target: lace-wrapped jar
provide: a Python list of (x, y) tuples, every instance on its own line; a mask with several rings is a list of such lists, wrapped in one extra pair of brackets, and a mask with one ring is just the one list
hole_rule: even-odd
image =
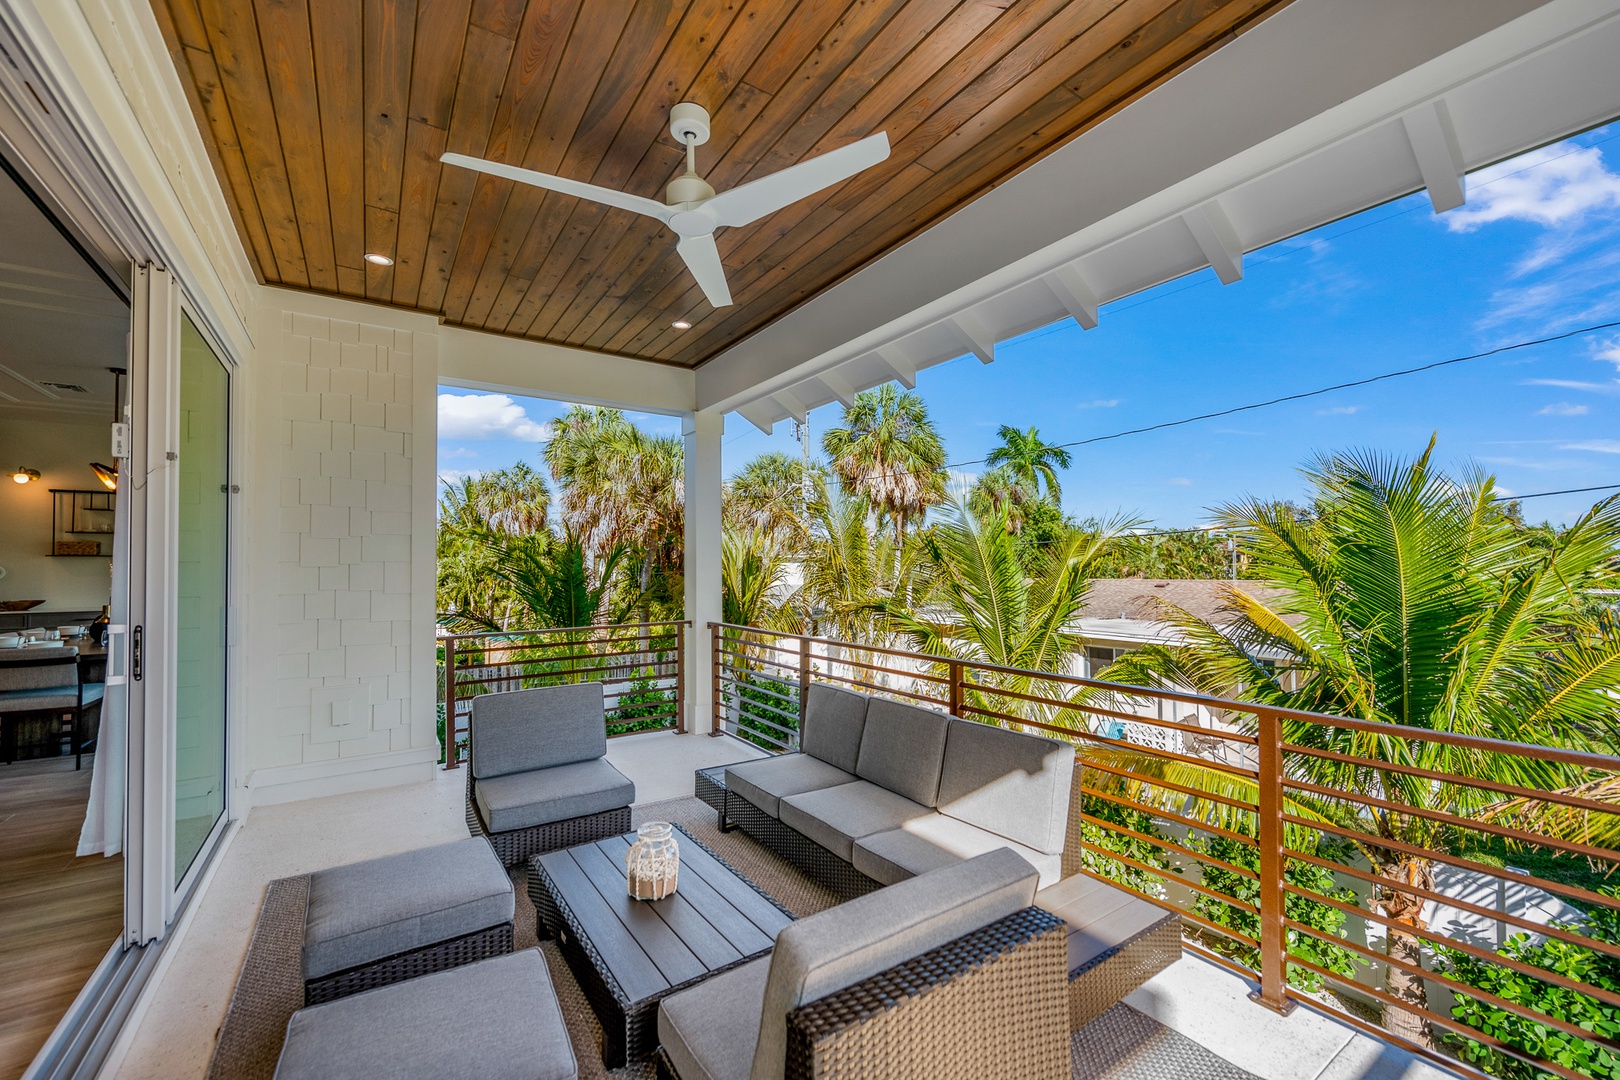
[(637, 839), (626, 855), (627, 886), (629, 897), (644, 900), (661, 900), (676, 891), (679, 867), (679, 852), (672, 825), (665, 822), (647, 822), (637, 829)]

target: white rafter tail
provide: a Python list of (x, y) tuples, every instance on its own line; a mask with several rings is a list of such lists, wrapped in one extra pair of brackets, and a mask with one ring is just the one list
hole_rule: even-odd
[(992, 364), (995, 359), (995, 337), (977, 317), (967, 312), (963, 312), (949, 318), (947, 322), (963, 345), (984, 364)]
[(748, 403), (737, 408), (737, 412), (746, 420), (767, 436), (772, 434), (775, 418), (769, 407), (768, 399)]
[(725, 272), (713, 235), (682, 237), (677, 244), (677, 252), (690, 271), (711, 305), (716, 308), (730, 306), (733, 302), (725, 276)]
[(1401, 116), (1402, 123), (1436, 214), (1464, 205), (1466, 199), (1464, 162), (1445, 100), (1438, 99)]
[(836, 185), (881, 162), (889, 156), (890, 149), (886, 133), (881, 131), (861, 140), (721, 193), (703, 204), (703, 210), (715, 218), (718, 226), (739, 226), (748, 224), (826, 188)]
[(1078, 269), (1072, 265), (1065, 265), (1042, 277), (1044, 283), (1073, 319), (1084, 330), (1095, 329), (1099, 323), (1098, 311), (1099, 303), (1095, 293)]
[(898, 381), (909, 390), (914, 390), (916, 386), (916, 365), (897, 344), (890, 343), (878, 347), (874, 353), (891, 372), (894, 380)]
[(817, 377), (830, 394), (846, 408), (853, 408), (855, 396), (857, 392), (851, 382), (836, 370), (829, 370), (822, 373)]
[(772, 397), (778, 407), (794, 420), (801, 424), (807, 423), (808, 409), (798, 396), (790, 390), (782, 390), (774, 393)]
[(1242, 278), (1242, 247), (1228, 218), (1218, 201), (1211, 201), (1184, 214), (1183, 218), (1208, 263), (1223, 284), (1233, 284)]
[(651, 217), (667, 224), (675, 211), (671, 207), (652, 199), (583, 182), (502, 163), (455, 153), (445, 153), (440, 158), (441, 162), (595, 202)]

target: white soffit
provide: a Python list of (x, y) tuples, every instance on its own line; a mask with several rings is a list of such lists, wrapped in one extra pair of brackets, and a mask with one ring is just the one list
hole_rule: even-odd
[(1094, 327), (1097, 306), (1209, 266), (1227, 283), (1241, 277), (1243, 254), (1425, 187), (1439, 210), (1465, 196), (1461, 174), (1620, 116), (1620, 0), (1425, 0), (1298, 0), (1241, 38), (896, 250), (705, 364), (697, 373), (697, 404), (701, 409), (735, 410), (767, 432), (773, 423), (894, 379), (913, 386), (918, 371), (970, 353), (989, 363), (996, 343), (1065, 318)]

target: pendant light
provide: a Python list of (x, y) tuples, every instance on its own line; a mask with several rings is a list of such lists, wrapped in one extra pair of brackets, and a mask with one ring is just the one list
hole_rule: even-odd
[[(105, 487), (111, 491), (117, 491), (119, 471), (116, 460), (111, 466), (98, 462), (91, 462), (89, 466)], [(121, 380), (126, 370), (122, 368), (109, 368), (108, 370), (115, 375), (115, 389), (113, 407), (113, 425), (119, 424), (121, 409)]]

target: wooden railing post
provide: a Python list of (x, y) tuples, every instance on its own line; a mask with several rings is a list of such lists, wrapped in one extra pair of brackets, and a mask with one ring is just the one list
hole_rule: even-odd
[(958, 717), (962, 716), (963, 693), (963, 665), (961, 661), (953, 659), (948, 662), (949, 678), (949, 711), (951, 716)]
[(458, 767), (458, 760), (456, 740), (456, 708), (455, 653), (456, 637), (450, 636), (445, 639), (445, 751), (445, 769), (454, 769)]
[(710, 645), (712, 672), (712, 708), (710, 737), (718, 737), (724, 733), (723, 725), (724, 709), (722, 675), (722, 651), (720, 647), (721, 630), (718, 624), (710, 623), (711, 640)]
[(808, 691), (810, 683), (811, 646), (810, 637), (800, 635), (799, 640), (799, 681), (797, 723), (801, 745), (804, 719), (807, 707)]
[(684, 735), (687, 731), (685, 708), (686, 702), (686, 686), (685, 623), (680, 621), (676, 625), (676, 691), (675, 698), (676, 720), (676, 731)]
[(1250, 995), (1251, 999), (1284, 1015), (1291, 1011), (1295, 1003), (1287, 995), (1287, 949), (1286, 944), (1284, 870), (1285, 866), (1283, 756), (1281, 719), (1275, 712), (1264, 710), (1257, 713), (1258, 755), (1258, 803), (1257, 842), (1259, 855), (1260, 965), (1261, 990)]

